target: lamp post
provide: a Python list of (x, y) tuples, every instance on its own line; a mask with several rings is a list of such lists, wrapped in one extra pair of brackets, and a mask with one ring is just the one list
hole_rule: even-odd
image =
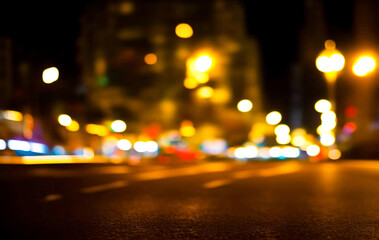
[(336, 49), (336, 43), (332, 40), (326, 40), (324, 46), (325, 44), (325, 49), (319, 54), (316, 60), (316, 66), (318, 70), (324, 73), (325, 78), (327, 82), (327, 89), (328, 93), (327, 93), (329, 101), (332, 103), (332, 109), (334, 112), (336, 108), (335, 95), (335, 85), (337, 78), (338, 73), (342, 70), (345, 64), (345, 60), (343, 55)]

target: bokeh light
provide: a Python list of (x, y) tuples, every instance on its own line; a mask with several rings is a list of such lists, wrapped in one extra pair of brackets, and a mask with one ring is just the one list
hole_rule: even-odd
[(126, 130), (127, 126), (125, 122), (121, 120), (116, 120), (112, 122), (111, 127), (112, 131), (117, 132), (124, 132)]
[(212, 88), (208, 86), (204, 86), (204, 87), (199, 88), (197, 92), (198, 96), (201, 98), (210, 98), (212, 97), (214, 92), (213, 88)]
[(246, 99), (239, 101), (237, 105), (237, 109), (241, 112), (249, 112), (253, 107), (253, 105), (251, 101)]
[(362, 77), (365, 76), (371, 72), (375, 69), (376, 64), (375, 60), (371, 57), (367, 56), (362, 56), (364, 57), (360, 57), (353, 66), (353, 73), (358, 76)]
[(56, 67), (52, 67), (44, 70), (42, 74), (42, 78), (44, 83), (49, 84), (55, 82), (59, 77), (59, 72), (57, 68)]
[(150, 53), (146, 55), (145, 55), (144, 59), (145, 63), (149, 65), (153, 65), (157, 63), (157, 57), (154, 53)]
[(117, 142), (117, 147), (122, 150), (127, 151), (131, 149), (132, 145), (130, 141), (126, 139), (122, 139)]
[(336, 160), (340, 158), (341, 156), (341, 151), (337, 149), (333, 149), (329, 151), (328, 156), (331, 160)]
[(306, 148), (306, 152), (309, 156), (313, 157), (319, 155), (319, 154), (321, 150), (319, 146), (317, 145), (316, 145), (312, 144), (314, 145), (310, 145)]
[(210, 56), (206, 55), (202, 55), (196, 59), (195, 64), (195, 69), (200, 72), (205, 72), (209, 70), (211, 68), (212, 64), (212, 58)]
[(330, 146), (334, 144), (335, 142), (335, 137), (331, 134), (324, 134), (320, 136), (320, 141), (323, 146)]
[(289, 135), (278, 135), (276, 138), (276, 142), (280, 144), (287, 144), (291, 142), (291, 136)]
[(270, 112), (266, 117), (266, 122), (271, 125), (275, 125), (279, 123), (282, 119), (282, 117), (280, 113), (276, 111), (272, 111), (274, 112)]
[(67, 130), (74, 132), (78, 131), (80, 128), (80, 126), (78, 122), (74, 120), (72, 120), (70, 124), (67, 126), (66, 127)]
[(317, 101), (314, 106), (316, 111), (322, 113), (329, 111), (330, 111), (330, 110), (332, 106), (332, 103), (331, 105), (330, 101), (324, 99), (320, 99), (322, 100)]
[(66, 126), (69, 126), (71, 124), (72, 120), (70, 116), (66, 114), (62, 114), (58, 116), (58, 121), (60, 125), (68, 127)]
[(288, 125), (284, 124), (281, 124), (276, 127), (275, 128), (275, 134), (278, 135), (289, 135), (290, 131), (290, 129)]
[(193, 29), (192, 28), (189, 24), (185, 23), (181, 23), (176, 26), (175, 31), (176, 35), (181, 38), (188, 38), (192, 37), (193, 33)]
[(185, 77), (184, 83), (184, 87), (188, 89), (195, 89), (199, 84), (199, 83), (195, 78), (191, 77), (187, 77), (186, 79)]

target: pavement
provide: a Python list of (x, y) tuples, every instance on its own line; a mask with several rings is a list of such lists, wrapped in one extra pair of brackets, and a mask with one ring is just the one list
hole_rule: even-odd
[(104, 164), (18, 165), (0, 165), (0, 239), (379, 239), (379, 161), (340, 160), (331, 162), (313, 163), (294, 160), (240, 163), (225, 161), (170, 165), (146, 164), (136, 166)]

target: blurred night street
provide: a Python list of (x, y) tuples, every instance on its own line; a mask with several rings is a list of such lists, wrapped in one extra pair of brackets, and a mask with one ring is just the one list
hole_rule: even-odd
[(0, 169), (0, 189), (3, 195), (0, 199), (2, 239), (375, 239), (379, 237), (379, 190), (376, 185), (379, 174), (379, 163), (374, 161), (346, 161), (315, 163), (295, 161), (238, 163), (228, 161), (204, 162), (184, 165), (143, 165), (135, 166), (100, 164), (66, 165), (36, 165), (32, 166), (6, 165)]
[(122, 0), (40, 1), (0, 1), (0, 239), (70, 239), (362, 239), (379, 239), (379, 70), (379, 0), (303, 0), (281, 1), (248, 0)]

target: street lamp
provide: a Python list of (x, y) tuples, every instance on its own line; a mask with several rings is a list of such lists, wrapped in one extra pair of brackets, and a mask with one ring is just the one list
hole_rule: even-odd
[(328, 97), (332, 104), (332, 109), (335, 110), (335, 84), (337, 77), (338, 72), (342, 70), (345, 64), (345, 60), (343, 55), (336, 49), (336, 43), (332, 40), (326, 40), (324, 46), (325, 44), (325, 49), (319, 54), (316, 60), (316, 66), (318, 70), (324, 73), (328, 86)]

